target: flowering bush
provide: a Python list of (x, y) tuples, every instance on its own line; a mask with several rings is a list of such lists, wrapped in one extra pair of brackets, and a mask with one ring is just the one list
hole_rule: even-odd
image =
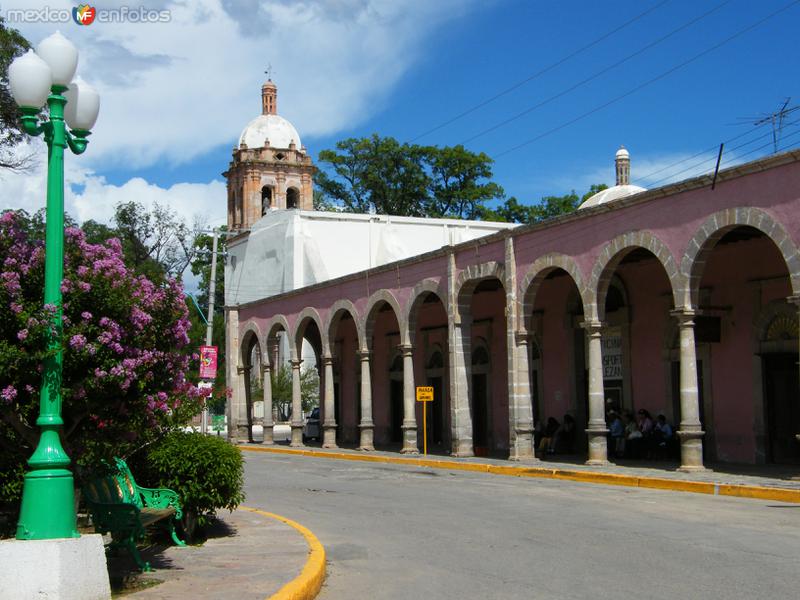
[[(78, 467), (96, 468), (100, 460), (129, 453), (171, 429), (187, 422), (201, 407), (201, 392), (185, 376), (192, 357), (187, 345), (190, 324), (181, 285), (170, 279), (159, 285), (125, 267), (120, 244), (115, 238), (101, 244), (88, 243), (81, 229), (66, 228), (63, 292), (63, 369), (62, 388), (63, 446)], [(46, 340), (55, 306), (42, 306), (44, 274), (44, 244), (32, 234), (31, 223), (25, 212), (7, 212), (0, 216), (0, 444), (5, 463), (26, 460), (32, 453), (40, 433), (34, 422), (38, 416), (42, 361), (47, 353)]]

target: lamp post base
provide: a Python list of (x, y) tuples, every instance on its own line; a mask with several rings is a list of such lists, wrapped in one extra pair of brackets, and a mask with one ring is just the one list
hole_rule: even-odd
[(20, 515), (17, 527), (16, 538), (20, 540), (36, 540), (62, 538), (75, 538), (79, 536), (76, 527), (73, 474), (68, 470), (59, 468), (31, 470), (25, 475)]
[(101, 534), (90, 534), (74, 538), (26, 541), (14, 540), (0, 540), (0, 562), (3, 566), (3, 589), (0, 595), (10, 598), (35, 598), (45, 600), (107, 600), (111, 598), (105, 553)]

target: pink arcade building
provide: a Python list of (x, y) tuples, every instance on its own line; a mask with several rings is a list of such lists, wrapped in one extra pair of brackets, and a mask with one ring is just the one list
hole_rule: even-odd
[[(265, 406), (272, 406), (270, 379), (279, 339), (288, 339), (293, 376), (293, 414), (299, 416), (301, 353), (304, 342), (312, 347), (319, 370), (323, 446), (420, 452), (422, 445), (422, 404), (415, 401), (415, 386), (433, 386), (435, 395), (426, 416), (431, 451), (459, 457), (482, 455), (534, 461), (534, 425), (548, 417), (573, 416), (578, 428), (573, 449), (593, 465), (610, 460), (607, 410), (662, 413), (678, 432), (681, 469), (696, 470), (711, 462), (800, 464), (800, 382), (798, 360), (800, 285), (800, 151), (791, 151), (719, 171), (713, 186), (708, 175), (648, 190), (628, 185), (630, 163), (626, 150), (617, 153), (617, 185), (586, 201), (576, 212), (536, 225), (513, 228), (268, 297), (227, 306), (231, 438), (246, 439), (251, 416), (253, 355), (259, 354)], [(302, 420), (292, 418), (292, 446), (302, 446)], [(272, 443), (270, 410), (264, 415), (265, 443)], [(234, 207), (234, 214), (247, 214), (249, 207)]]

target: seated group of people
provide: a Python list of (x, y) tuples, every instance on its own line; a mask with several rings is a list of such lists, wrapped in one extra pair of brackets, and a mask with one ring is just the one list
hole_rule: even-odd
[(537, 423), (537, 428), (534, 433), (535, 445), (541, 454), (568, 453), (572, 453), (573, 451), (576, 430), (574, 418), (570, 414), (565, 414), (561, 423), (553, 417), (549, 417), (543, 428), (541, 422)]
[(634, 458), (658, 458), (667, 457), (671, 450), (675, 437), (674, 431), (671, 425), (667, 422), (664, 414), (659, 414), (654, 421), (647, 409), (639, 409), (635, 418), (631, 411), (621, 414), (614, 410), (608, 411), (609, 436), (611, 441), (609, 450), (615, 457)]

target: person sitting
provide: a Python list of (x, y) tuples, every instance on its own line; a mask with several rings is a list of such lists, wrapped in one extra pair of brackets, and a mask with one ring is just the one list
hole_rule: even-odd
[(555, 436), (560, 427), (560, 423), (553, 417), (549, 417), (542, 433), (539, 445), (539, 450), (543, 453), (554, 453)]
[(576, 428), (574, 419), (570, 414), (565, 414), (563, 418), (563, 422), (561, 426), (557, 431), (555, 435), (551, 453), (557, 452), (571, 454), (573, 450)]
[(609, 413), (609, 419), (610, 423), (609, 428), (609, 433), (612, 443), (612, 450), (615, 456), (619, 457), (624, 454), (625, 436), (625, 429), (622, 420), (617, 412), (612, 409)]
[(652, 447), (654, 455), (660, 457), (666, 457), (674, 436), (674, 432), (672, 427), (666, 420), (666, 416), (662, 413), (657, 416), (656, 422), (653, 428), (652, 443)]

